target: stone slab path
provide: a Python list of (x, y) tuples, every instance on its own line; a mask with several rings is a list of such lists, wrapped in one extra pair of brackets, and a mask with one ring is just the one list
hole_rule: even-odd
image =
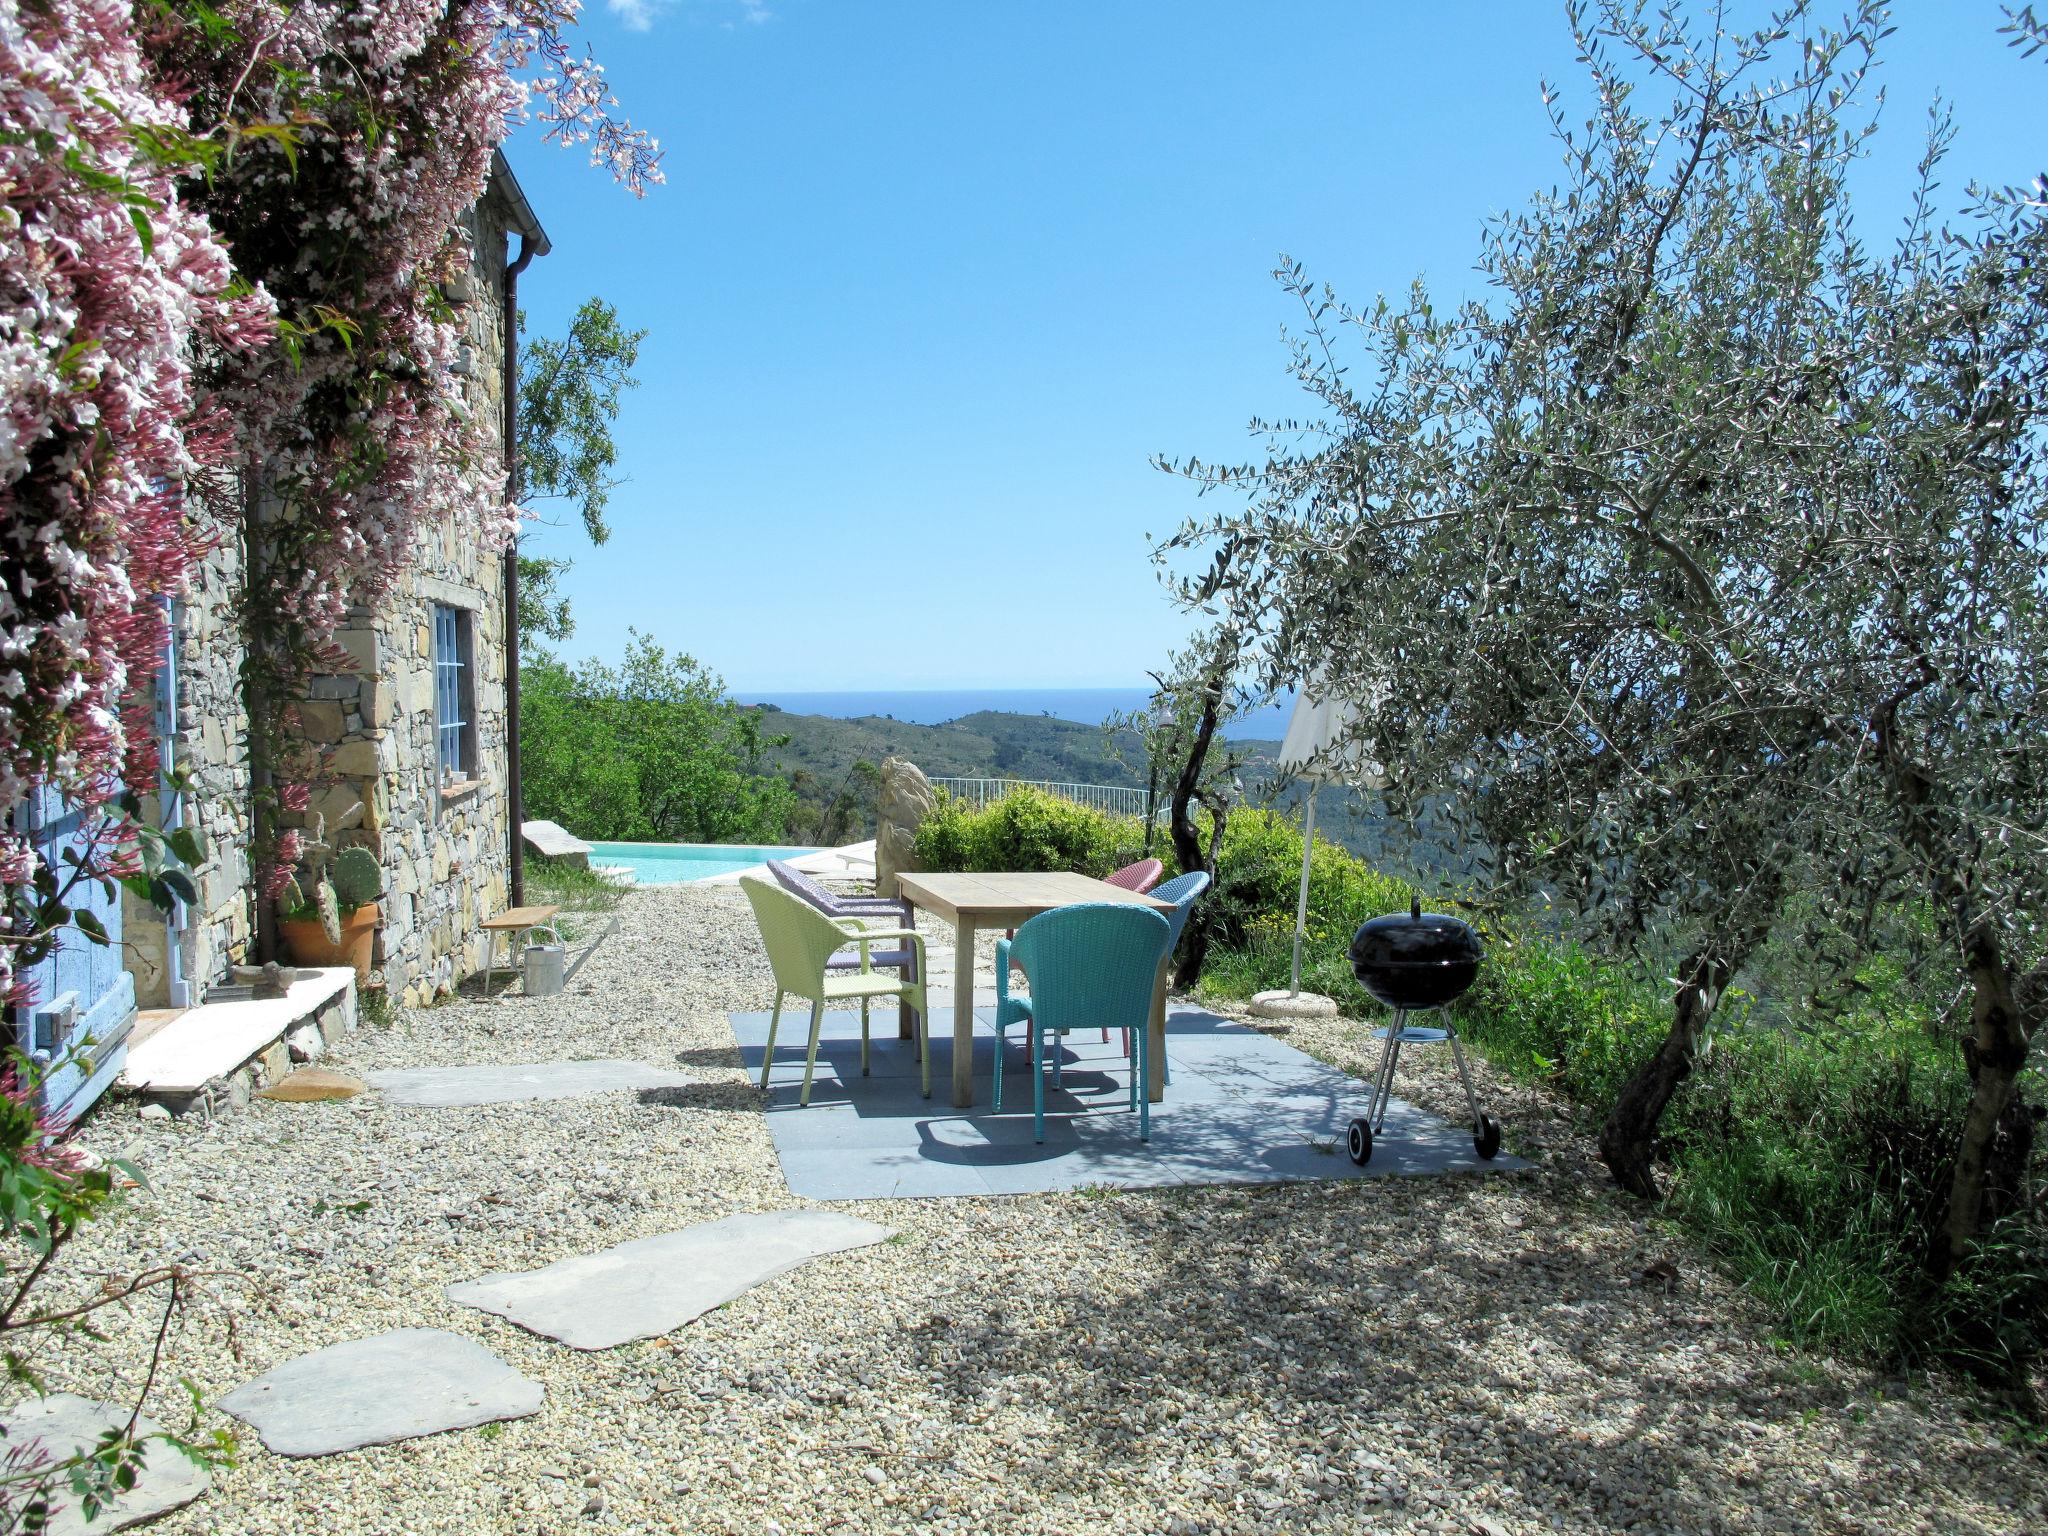
[[(1505, 1153), (1489, 1163), (1477, 1157), (1469, 1127), (1447, 1123), (1395, 1098), (1367, 1166), (1353, 1165), (1343, 1147), (1349, 1119), (1364, 1115), (1371, 1087), (1266, 1034), (1194, 1007), (1178, 1005), (1168, 1015), (1168, 1055), (1172, 1077), (1163, 1103), (1153, 1105), (1151, 1140), (1139, 1142), (1137, 1118), (1127, 1110), (1128, 1064), (1115, 1033), (1106, 1045), (1090, 1030), (1068, 1036), (1061, 1088), (1048, 1090), (1045, 1143), (1033, 1140), (1029, 1057), (1021, 1030), (1012, 1029), (1006, 1055), (1004, 1113), (994, 1114), (990, 1097), (996, 1041), (984, 1008), (974, 1043), (975, 1108), (961, 1112), (945, 1103), (951, 1051), (950, 1030), (933, 1036), (933, 1098), (921, 1097), (911, 1043), (894, 1039), (893, 1016), (874, 1035), (870, 1077), (860, 1076), (858, 1014), (826, 1015), (810, 1106), (798, 1108), (807, 1029), (784, 1020), (770, 1077), (769, 1128), (789, 1187), (796, 1195), (822, 1200), (1002, 1195), (1092, 1188), (1286, 1182), (1454, 1172), (1504, 1172), (1529, 1166)], [(766, 1038), (766, 1012), (728, 1015), (749, 1077), (758, 1081)], [(949, 1018), (950, 998), (934, 997), (933, 1016)]]
[(407, 1328), (328, 1347), (287, 1361), (222, 1397), (218, 1407), (255, 1427), (268, 1450), (290, 1457), (317, 1457), (535, 1414), (543, 1404), (544, 1390), (476, 1342), (437, 1328)]
[(739, 1296), (768, 1279), (824, 1255), (876, 1244), (893, 1234), (888, 1227), (843, 1214), (819, 1211), (778, 1211), (731, 1216), (675, 1232), (625, 1243), (592, 1255), (569, 1258), (534, 1271), (497, 1273), (446, 1288), (450, 1300), (493, 1314), (579, 1350), (601, 1350), (666, 1333)]
[(542, 1101), (615, 1091), (688, 1086), (694, 1079), (682, 1074), (653, 1067), (641, 1061), (611, 1059), (385, 1070), (368, 1073), (365, 1081), (393, 1104), (439, 1108)]
[[(89, 1524), (68, 1489), (61, 1489), (52, 1501), (58, 1508), (45, 1529), (49, 1536), (80, 1536), (120, 1529), (148, 1520), (195, 1499), (209, 1487), (208, 1475), (170, 1447), (158, 1441), (145, 1447), (145, 1460), (134, 1487), (118, 1496)], [(129, 1409), (65, 1393), (55, 1393), (12, 1409), (0, 1426), (9, 1453), (25, 1458), (39, 1448), (57, 1461), (95, 1447), (105, 1433), (127, 1425)], [(163, 1427), (147, 1417), (137, 1420), (137, 1435), (146, 1437), (163, 1433)]]

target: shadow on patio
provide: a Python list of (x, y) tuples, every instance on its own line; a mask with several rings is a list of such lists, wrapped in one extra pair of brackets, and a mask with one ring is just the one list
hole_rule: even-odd
[[(975, 1108), (955, 1111), (946, 1101), (952, 1042), (943, 1034), (933, 1039), (933, 1098), (923, 1098), (913, 1048), (896, 1037), (893, 1009), (874, 1018), (869, 1077), (859, 1074), (859, 1018), (850, 1012), (825, 1016), (810, 1106), (799, 1108), (808, 1014), (785, 1015), (770, 1076), (767, 1113), (778, 1156), (793, 1193), (819, 1199), (1011, 1194), (1084, 1188), (1278, 1182), (1523, 1167), (1511, 1157), (1484, 1164), (1474, 1154), (1469, 1133), (1395, 1101), (1370, 1165), (1357, 1168), (1343, 1153), (1344, 1126), (1365, 1109), (1367, 1086), (1258, 1031), (1191, 1007), (1177, 1007), (1168, 1014), (1168, 1057), (1173, 1077), (1163, 1103), (1153, 1106), (1151, 1141), (1139, 1141), (1137, 1117), (1127, 1111), (1127, 1064), (1115, 1033), (1106, 1044), (1093, 1032), (1069, 1035), (1058, 1088), (1048, 1084), (1045, 1142), (1033, 1140), (1029, 1052), (1014, 1034), (1004, 1058), (1005, 1104), (999, 1116), (990, 1105), (995, 1043), (985, 1010), (974, 1042)], [(745, 1068), (759, 1079), (769, 1016), (764, 1012), (729, 1015)], [(948, 1010), (935, 998), (933, 1015), (944, 1018)]]

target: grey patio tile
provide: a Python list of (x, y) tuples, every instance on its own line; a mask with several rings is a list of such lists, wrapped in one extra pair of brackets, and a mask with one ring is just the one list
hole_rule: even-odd
[[(793, 1192), (815, 1198), (846, 1199), (1040, 1192), (1103, 1185), (1125, 1187), (1343, 1179), (1520, 1167), (1509, 1157), (1482, 1165), (1473, 1152), (1468, 1128), (1443, 1123), (1396, 1099), (1367, 1168), (1354, 1166), (1342, 1150), (1345, 1128), (1368, 1105), (1370, 1085), (1316, 1061), (1277, 1038), (1197, 1010), (1180, 1009), (1170, 1019), (1169, 1048), (1174, 1074), (1164, 1103), (1152, 1106), (1152, 1140), (1142, 1144), (1127, 1098), (1130, 1066), (1117, 1040), (1078, 1030), (1062, 1043), (1062, 1086), (1047, 1088), (1046, 1143), (1033, 1140), (1029, 1052), (1015, 1033), (1005, 1054), (1005, 1113), (996, 1115), (990, 1103), (995, 1041), (983, 1009), (975, 1042), (976, 1107), (956, 1110), (945, 1099), (950, 1063), (950, 1028), (933, 1040), (933, 1099), (918, 1095), (915, 1077), (894, 1073), (844, 1081), (830, 1074), (823, 1051), (810, 1108), (795, 1107), (802, 1062), (778, 1055), (768, 1124)], [(735, 1034), (763, 1026), (742, 1018)]]
[(932, 1160), (919, 1155), (913, 1146), (911, 1150), (878, 1153), (856, 1161), (839, 1150), (778, 1151), (792, 1193), (807, 1198), (828, 1201), (915, 1197), (982, 1196), (991, 1192), (976, 1166)]
[(820, 1151), (838, 1148), (900, 1149), (913, 1137), (916, 1118), (946, 1111), (932, 1101), (913, 1098), (915, 1111), (907, 1103), (883, 1109), (864, 1102), (823, 1103), (814, 1096), (811, 1106), (800, 1110), (792, 1102), (788, 1108), (771, 1111), (771, 1131), (779, 1145), (802, 1151)]
[(1189, 1105), (1200, 1103), (1213, 1103), (1242, 1096), (1245, 1090), (1241, 1084), (1197, 1070), (1185, 1063), (1173, 1061), (1171, 1079), (1166, 1089), (1166, 1104)]

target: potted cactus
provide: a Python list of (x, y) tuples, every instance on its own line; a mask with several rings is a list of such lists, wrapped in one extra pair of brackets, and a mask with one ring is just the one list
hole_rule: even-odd
[(327, 848), (315, 832), (302, 872), (290, 878), (279, 898), (280, 930), (297, 964), (321, 966), (352, 964), (359, 982), (369, 981), (374, 934), (381, 915), (382, 872), (373, 853), (359, 846), (342, 849), (328, 861), (315, 856)]

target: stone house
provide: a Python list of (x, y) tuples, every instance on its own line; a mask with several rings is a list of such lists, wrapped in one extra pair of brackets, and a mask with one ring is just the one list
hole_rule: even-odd
[[(313, 678), (298, 707), (300, 732), (327, 762), (323, 786), (302, 821), (324, 816), (332, 846), (361, 845), (377, 854), (385, 886), (373, 968), (394, 1001), (416, 1004), (448, 991), (486, 962), (485, 919), (511, 906), (518, 881), (515, 742), (516, 632), (507, 625), (512, 560), (448, 525), (424, 530), (412, 564), (381, 604), (353, 611), (336, 640), (349, 665)], [(173, 616), (171, 645), (157, 684), (157, 726), (165, 761), (185, 768), (191, 788), (152, 807), (164, 826), (196, 825), (208, 857), (192, 874), (199, 898), (168, 917), (124, 892), (101, 916), (115, 936), (118, 968), (66, 941), (39, 984), (37, 1017), (15, 1021), (20, 1036), (58, 1054), (66, 1035), (97, 1042), (83, 1081), (58, 1096), (74, 1113), (119, 1073), (123, 1044), (174, 1026), (213, 1038), (223, 1028), (207, 998), (231, 980), (233, 967), (261, 962), (269, 925), (254, 884), (250, 844), (252, 814), (240, 635), (232, 610), (242, 552), (232, 539), (215, 550)], [(467, 279), (450, 285), (449, 296), (465, 313), (469, 337), (458, 369), (473, 408), (497, 428), (510, 453), (516, 406), (516, 281), (520, 270), (549, 243), (502, 154), (485, 195), (467, 216), (474, 258)], [(338, 972), (322, 999), (347, 992), (347, 974)]]

